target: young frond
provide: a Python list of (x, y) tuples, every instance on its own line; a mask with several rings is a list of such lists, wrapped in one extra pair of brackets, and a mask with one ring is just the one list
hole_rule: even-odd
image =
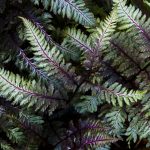
[(51, 3), (51, 10), (56, 14), (62, 14), (63, 17), (67, 16), (70, 20), (72, 18), (77, 22), (78, 22), (83, 25), (88, 26), (94, 26), (95, 24), (95, 20), (94, 15), (90, 12), (88, 11), (90, 10), (85, 7), (85, 4), (83, 0), (51, 0), (50, 5)]

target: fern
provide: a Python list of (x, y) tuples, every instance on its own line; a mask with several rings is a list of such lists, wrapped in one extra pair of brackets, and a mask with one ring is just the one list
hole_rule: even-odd
[(51, 3), (51, 9), (56, 15), (56, 13), (61, 14), (62, 14), (63, 17), (67, 16), (69, 19), (72, 18), (76, 21), (77, 21), (82, 24), (88, 26), (93, 26), (95, 24), (95, 20), (93, 14), (89, 12), (89, 11), (86, 7), (85, 9), (85, 5), (83, 1), (83, 0), (76, 1), (76, 0), (69, 1), (63, 0), (64, 1), (56, 0), (57, 1), (52, 0)]
[(76, 145), (76, 146), (78, 149), (87, 148), (87, 149), (93, 147), (98, 147), (107, 143), (110, 143), (118, 140), (119, 139), (115, 138), (109, 136), (104, 132), (107, 131), (106, 127), (103, 127), (99, 121), (93, 120), (81, 120), (83, 121), (79, 121), (78, 124), (79, 128), (75, 128), (77, 127), (72, 123), (71, 124), (70, 134), (63, 140), (62, 139), (64, 145), (63, 149), (67, 148), (64, 146), (67, 146), (65, 142), (67, 142), (67, 143), (70, 148), (74, 148), (73, 147), (72, 143), (68, 143), (70, 138), (74, 138)]
[[(15, 96), (15, 100), (12, 102), (15, 104), (26, 105), (29, 107), (30, 107), (36, 104), (39, 108), (42, 107), (43, 104), (39, 104), (42, 103), (38, 100), (42, 99), (44, 100), (45, 98), (45, 105), (49, 105), (47, 107), (50, 105), (57, 106), (57, 102), (56, 99), (58, 100), (59, 99), (52, 96), (46, 95), (46, 93), (43, 94), (44, 90), (45, 92), (45, 88), (41, 89), (41, 86), (38, 90), (37, 88), (35, 89), (39, 91), (34, 92), (35, 87), (38, 87), (39, 85), (40, 84), (36, 84), (35, 81), (29, 81), (27, 82), (23, 77), (22, 79), (19, 75), (15, 76), (14, 74), (7, 71), (4, 71), (4, 69), (1, 69), (0, 72), (0, 85), (2, 93), (1, 94), (6, 97), (10, 100), (12, 100)], [(53, 89), (49, 89), (49, 93), (53, 94)], [(43, 89), (43, 92), (42, 91)]]
[(146, 19), (146, 15), (143, 15), (142, 17), (142, 13), (138, 8), (137, 10), (134, 6), (130, 5), (129, 7), (125, 5), (125, 2), (127, 1), (118, 0), (114, 1), (116, 2), (118, 6), (118, 10), (119, 20), (123, 20), (121, 22), (123, 25), (119, 28), (121, 29), (125, 29), (129, 28), (134, 25), (140, 32), (148, 41), (150, 40), (149, 33), (148, 35), (149, 31), (148, 31), (149, 29), (149, 25), (148, 25), (150, 21), (149, 18), (147, 21)]
[(150, 6), (150, 2), (147, 0), (143, 0), (143, 1), (146, 5)]
[(14, 150), (10, 145), (4, 142), (1, 142), (0, 144), (0, 148), (3, 150)]
[[(33, 47), (32, 50), (34, 51), (34, 55), (37, 56), (33, 59), (36, 61), (36, 65), (41, 69), (46, 70), (44, 71), (48, 72), (48, 76), (54, 75), (55, 74), (59, 72), (60, 73), (64, 76), (68, 78), (74, 83), (75, 83), (75, 81), (72, 73), (68, 73), (68, 70), (72, 71), (70, 72), (74, 71), (68, 68), (70, 68), (70, 65), (65, 65), (65, 60), (64, 62), (63, 56), (60, 51), (55, 48), (57, 47), (51, 47), (51, 45), (47, 42), (46, 37), (40, 29), (30, 21), (24, 18), (20, 18), (22, 19), (24, 24), (26, 28), (26, 34), (27, 38), (30, 42)], [(41, 65), (40, 63), (42, 60), (43, 64)], [(48, 50), (52, 49), (51, 50), (51, 51)], [(65, 67), (67, 68), (64, 68)]]
[[(136, 91), (132, 90), (128, 91), (126, 88), (121, 85), (117, 83), (115, 83), (109, 86), (109, 85), (110, 84), (106, 83), (102, 86), (97, 85), (89, 83), (89, 89), (92, 89), (94, 95), (95, 93), (99, 96), (94, 97), (90, 96), (84, 96), (83, 99), (87, 99), (86, 100), (78, 104), (77, 105), (77, 109), (78, 107), (80, 108), (80, 112), (88, 111), (93, 112), (97, 111), (97, 106), (105, 102), (111, 103), (115, 106), (120, 105), (118, 106), (123, 107), (124, 104), (131, 105), (131, 103), (137, 102), (137, 101), (142, 99), (145, 94), (146, 91)], [(82, 88), (85, 90), (84, 87), (85, 86), (84, 84)], [(87, 83), (86, 86), (88, 86)]]
[(15, 128), (13, 129), (9, 129), (7, 133), (7, 135), (10, 139), (11, 140), (15, 143), (22, 143), (23, 140), (24, 142), (25, 136), (24, 138), (23, 132), (21, 132), (19, 128)]
[[(73, 0), (69, 1), (65, 0), (43, 0), (42, 2), (45, 8), (48, 9), (50, 6), (50, 10), (54, 12), (56, 14), (61, 14), (63, 17), (68, 16), (66, 17), (70, 19), (72, 18), (77, 22), (78, 22), (86, 26), (91, 26), (95, 25), (95, 20), (93, 14), (90, 12), (88, 11), (90, 10), (85, 7), (85, 4), (83, 0), (76, 1), (78, 0)], [(39, 5), (39, 0), (31, 0), (33, 1), (35, 5)]]
[(91, 39), (87, 37), (84, 33), (81, 32), (81, 30), (77, 30), (74, 28), (70, 29), (68, 29), (67, 32), (68, 37), (67, 41), (68, 40), (70, 44), (74, 45), (79, 48), (86, 52), (88, 51), (91, 52), (93, 51), (91, 45)]
[(114, 7), (113, 11), (109, 14), (111, 15), (104, 20), (106, 21), (100, 22), (100, 24), (98, 28), (96, 28), (96, 29), (92, 35), (93, 41), (96, 41), (96, 44), (95, 45), (98, 50), (105, 49), (107, 45), (108, 45), (111, 38), (112, 33), (114, 32), (116, 27), (117, 17), (116, 7)]
[[(143, 149), (142, 145), (150, 146), (150, 132), (149, 127), (150, 123), (149, 119), (150, 113), (149, 109), (150, 99), (150, 50), (150, 42), (149, 27), (150, 23), (149, 14), (146, 10), (142, 9), (144, 2), (141, 2), (140, 10), (136, 6), (135, 1), (120, 0), (93, 2), (90, 0), (86, 1), (80, 0), (26, 0), (22, 1), (18, 0), (13, 1), (7, 0), (7, 4), (3, 0), (0, 9), (0, 43), (0, 110), (0, 149), (4, 150), (23, 149), (33, 150), (44, 149), (81, 149), (79, 150), (88, 149), (98, 150), (109, 149), (116, 149), (116, 145), (120, 147), (126, 145), (132, 149)], [(119, 140), (123, 141), (112, 145), (110, 144)], [(93, 12), (86, 8), (86, 4)], [(66, 20), (67, 18), (75, 21)], [(35, 8), (32, 4), (36, 4)], [(18, 20), (17, 16), (20, 16)]]
[(105, 118), (106, 122), (110, 124), (112, 128), (111, 130), (112, 134), (120, 137), (120, 134), (121, 136), (124, 132), (124, 124), (127, 118), (127, 114), (121, 109), (120, 108), (116, 108), (110, 111), (110, 112), (106, 114)]

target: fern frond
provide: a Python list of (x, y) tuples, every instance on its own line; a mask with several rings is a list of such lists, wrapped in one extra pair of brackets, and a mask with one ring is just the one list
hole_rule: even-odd
[(99, 27), (96, 27), (95, 31), (92, 34), (92, 38), (94, 43), (96, 40), (96, 44), (95, 45), (98, 50), (100, 50), (106, 48), (109, 43), (110, 40), (112, 35), (114, 32), (116, 27), (117, 17), (117, 10), (115, 6), (110, 15), (111, 16), (108, 16), (102, 23), (101, 21)]
[(38, 132), (42, 129), (42, 124), (45, 122), (43, 121), (41, 116), (39, 116), (32, 114), (21, 111), (20, 110), (19, 117), (19, 122), (24, 125), (24, 126), (29, 127), (33, 129)]
[(82, 96), (81, 98), (81, 102), (79, 102), (76, 104), (75, 105), (76, 110), (80, 113), (84, 113), (88, 112), (92, 113), (97, 111), (97, 107), (104, 102), (100, 101), (100, 99), (99, 99), (95, 96)]
[[(30, 42), (33, 47), (32, 48), (33, 51), (35, 56), (34, 59), (37, 64), (38, 67), (46, 71), (48, 75), (49, 76), (53, 75), (58, 73), (58, 72), (62, 74), (61, 78), (63, 76), (67, 78), (72, 82), (75, 84), (77, 84), (76, 83), (73, 76), (73, 70), (74, 69), (70, 68), (70, 64), (66, 64), (64, 59), (63, 56), (60, 51), (55, 48), (57, 47), (52, 47), (48, 41), (46, 36), (35, 24), (28, 20), (22, 17), (20, 17), (22, 20), (26, 28), (26, 34), (27, 38)], [(60, 79), (60, 74), (59, 77)]]
[(10, 147), (12, 146), (4, 141), (1, 141), (0, 139), (0, 148), (3, 150), (14, 150), (13, 147)]
[(89, 130), (102, 131), (108, 131), (110, 128), (100, 122), (100, 120), (88, 119), (86, 120), (83, 122), (82, 120), (80, 124), (81, 124), (81, 128), (88, 129)]
[(14, 129), (10, 129), (6, 132), (7, 134), (7, 135), (12, 142), (20, 144), (24, 142), (25, 138), (25, 137), (22, 131), (18, 128), (12, 128)]
[(150, 7), (150, 2), (147, 0), (143, 0), (144, 3)]
[(99, 133), (94, 136), (93, 136), (88, 133), (83, 136), (85, 136), (82, 140), (82, 147), (86, 146), (86, 147), (90, 146), (91, 147), (95, 147), (96, 149), (96, 147), (110, 143), (112, 143), (118, 141), (118, 139), (117, 138), (113, 138), (104, 134)]
[(105, 119), (103, 120), (106, 120), (107, 124), (108, 122), (112, 128), (110, 132), (114, 135), (120, 137), (121, 133), (122, 135), (124, 131), (124, 124), (127, 118), (127, 114), (121, 109), (120, 108), (117, 108), (113, 109), (105, 115)]
[[(43, 86), (43, 88), (39, 85), (41, 84), (36, 84), (35, 81), (27, 81), (23, 78), (22, 78), (18, 75), (14, 75), (14, 74), (4, 70), (5, 69), (1, 69), (0, 72), (0, 86), (1, 92), (0, 90), (1, 95), (6, 97), (10, 100), (13, 100), (13, 103), (16, 104), (24, 105), (28, 105), (28, 107), (32, 106), (36, 104), (36, 106), (40, 105), (41, 107), (45, 104), (48, 108), (49, 105), (52, 105), (53, 109), (56, 107), (57, 107), (57, 100), (59, 100), (61, 99), (54, 96), (54, 97), (47, 94), (47, 91), (49, 94), (53, 94), (53, 88), (48, 90), (48, 92)], [(42, 105), (40, 99), (45, 100), (45, 103), (42, 102)], [(36, 88), (36, 92), (34, 91)], [(14, 100), (12, 99), (15, 98)]]
[(118, 19), (120, 20), (121, 24), (120, 29), (122, 30), (131, 28), (134, 25), (147, 40), (150, 41), (149, 29), (150, 19), (147, 20), (146, 15), (142, 15), (142, 11), (138, 9), (137, 9), (133, 6), (132, 5), (128, 6), (126, 6), (126, 0), (125, 1), (123, 0), (114, 0), (114, 1), (116, 4), (118, 8), (118, 17), (119, 15)]
[(130, 105), (132, 105), (129, 103), (132, 103), (137, 102), (137, 101), (142, 99), (146, 92), (147, 91), (139, 91), (129, 90), (124, 87), (121, 87), (123, 86), (117, 83), (112, 84), (111, 86), (106, 83), (104, 86), (104, 90), (102, 87), (101, 92), (101, 98), (106, 100), (108, 103), (112, 103), (115, 107), (117, 103), (122, 107), (124, 102), (125, 104)]
[(44, 31), (46, 30), (44, 30), (42, 25), (38, 22), (33, 21), (34, 23), (37, 27), (38, 28), (40, 29), (43, 34), (44, 35), (45, 35), (46, 40), (51, 43), (51, 44), (55, 46), (60, 50), (64, 52), (71, 53), (75, 55), (76, 54), (70, 51), (72, 50), (70, 50), (65, 47), (64, 47), (53, 40), (51, 36)]
[[(91, 89), (94, 95), (97, 95), (98, 99), (101, 99), (99, 100), (100, 102), (107, 101), (109, 103), (111, 103), (115, 106), (120, 105), (118, 106), (122, 107), (124, 103), (128, 105), (131, 105), (131, 103), (137, 102), (137, 101), (142, 99), (144, 96), (146, 92), (147, 91), (139, 91), (129, 90), (121, 85), (122, 84), (116, 83), (112, 83), (114, 84), (109, 85), (109, 83), (107, 82), (101, 86), (97, 84), (94, 84), (90, 82), (89, 82), (85, 85), (87, 86), (89, 83), (87, 91), (89, 89)], [(84, 84), (82, 88), (84, 88)], [(82, 89), (84, 90), (86, 89)]]
[(25, 53), (24, 50), (20, 49), (19, 48), (19, 53), (20, 51), (19, 56), (22, 57), (23, 62), (24, 60), (23, 66), (24, 64), (26, 65), (22, 67), (30, 68), (32, 71), (33, 76), (35, 74), (42, 78), (43, 79), (48, 80), (49, 79), (46, 74), (47, 73), (45, 73), (39, 69), (37, 67), (35, 63), (31, 61), (33, 60), (29, 58), (28, 58)]
[(95, 25), (95, 19), (92, 13), (89, 12), (89, 8), (88, 10), (85, 6), (85, 4), (83, 0), (70, 0), (72, 1), (68, 0), (51, 0), (51, 9), (55, 14), (59, 13), (57, 14), (62, 14), (63, 17), (67, 16), (70, 20), (72, 18), (77, 22), (78, 22), (83, 25), (87, 26), (91, 26)]
[(69, 37), (69, 42), (71, 45), (75, 45), (76, 46), (82, 50), (86, 52), (91, 52), (93, 51), (91, 45), (91, 39), (87, 37), (88, 36), (83, 33), (83, 31), (82, 33), (80, 29), (76, 30), (75, 28), (70, 28), (67, 30), (67, 34), (70, 38)]
[(150, 122), (148, 118), (147, 118), (141, 113), (139, 108), (137, 107), (130, 109), (128, 117), (128, 121), (130, 121), (130, 123), (126, 131), (125, 135), (127, 136), (127, 140), (130, 147), (130, 145), (131, 141), (135, 142), (133, 143), (137, 142), (138, 139), (148, 139), (150, 135), (150, 130), (149, 125), (150, 127)]
[(73, 144), (74, 145), (70, 139), (74, 139), (74, 143), (75, 143), (77, 148), (80, 149), (96, 148), (100, 146), (102, 146), (106, 144), (118, 141), (119, 139), (112, 137), (108, 136), (105, 132), (107, 132), (108, 128), (104, 125), (101, 124), (99, 120), (89, 119), (87, 120), (81, 120), (77, 122), (77, 127), (72, 121), (70, 124), (70, 128), (68, 130), (69, 135), (65, 138), (64, 139), (62, 143), (63, 147), (63, 149), (67, 149), (65, 148), (68, 147), (73, 148)]

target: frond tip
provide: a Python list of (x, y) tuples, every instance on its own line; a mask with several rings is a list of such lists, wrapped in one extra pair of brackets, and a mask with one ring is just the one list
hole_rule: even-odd
[(123, 106), (123, 102), (124, 103), (128, 105), (131, 105), (131, 103), (137, 102), (137, 101), (142, 99), (144, 96), (146, 92), (147, 91), (139, 91), (129, 90), (118, 83), (113, 83), (115, 84), (109, 85), (107, 82), (101, 89), (100, 96), (101, 98), (106, 100), (108, 103), (112, 103), (115, 107), (117, 104), (118, 103), (121, 108)]
[(104, 21), (100, 22), (100, 23), (99, 27), (97, 27), (92, 35), (93, 39), (93, 42), (96, 42), (96, 48), (100, 49), (100, 50), (105, 48), (109, 43), (111, 38), (112, 33), (114, 33), (116, 27), (117, 19), (118, 15), (117, 17), (117, 9), (115, 6), (114, 8), (110, 14), (111, 15), (107, 17)]

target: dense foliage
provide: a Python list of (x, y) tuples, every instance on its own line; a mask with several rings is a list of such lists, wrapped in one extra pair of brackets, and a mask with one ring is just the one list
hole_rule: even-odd
[(0, 149), (5, 150), (38, 150), (42, 149), (47, 150), (82, 150), (90, 149), (94, 150), (129, 149), (140, 149), (150, 147), (150, 11), (150, 1), (144, 0), (139, 2), (132, 0), (98, 0), (94, 1), (90, 0), (7, 0), (1, 0), (0, 3)]

